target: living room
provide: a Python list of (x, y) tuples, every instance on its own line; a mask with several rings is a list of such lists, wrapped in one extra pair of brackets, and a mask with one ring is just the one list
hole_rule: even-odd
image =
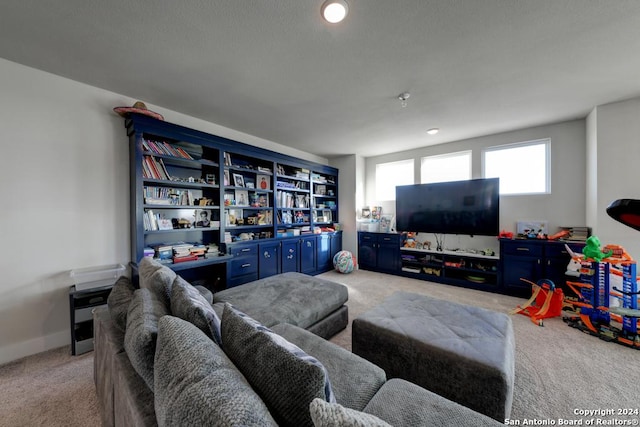
[[(0, 172), (8, 201), (3, 211), (4, 279), (0, 287), (2, 296), (0, 364), (69, 344), (68, 273), (70, 269), (129, 261), (129, 157), (123, 119), (112, 112), (112, 108), (144, 100), (148, 108), (164, 115), (167, 121), (339, 168), (341, 183), (341, 221), (344, 231), (343, 248), (357, 253), (356, 214), (362, 206), (379, 205), (390, 211), (393, 205), (375, 199), (374, 176), (376, 163), (468, 150), (473, 151), (472, 176), (481, 177), (481, 151), (487, 147), (550, 137), (552, 191), (549, 195), (505, 197), (501, 199), (501, 228), (513, 231), (517, 220), (547, 220), (551, 231), (562, 225), (589, 225), (604, 243), (620, 244), (636, 257), (640, 256), (640, 245), (634, 231), (610, 219), (604, 209), (614, 199), (636, 197), (638, 147), (637, 137), (640, 133), (640, 90), (636, 82), (637, 62), (612, 62), (608, 67), (612, 76), (582, 83), (587, 87), (603, 85), (610, 80), (628, 80), (627, 91), (599, 94), (604, 101), (591, 105), (582, 116), (537, 120), (536, 126), (506, 127), (499, 131), (450, 139), (441, 144), (429, 145), (426, 136), (416, 148), (365, 156), (358, 152), (317, 154), (264, 137), (253, 129), (222, 125), (186, 113), (188, 100), (170, 101), (170, 96), (153, 98), (145, 96), (157, 88), (145, 86), (146, 77), (136, 76), (137, 85), (121, 90), (109, 89), (105, 74), (93, 85), (46, 70), (46, 64), (25, 65), (0, 48), (0, 64), (2, 135), (4, 150)], [(404, 109), (395, 97), (411, 84), (410, 77), (402, 77), (394, 87), (377, 88), (378, 96), (386, 97), (390, 114), (396, 117), (420, 104), (420, 93), (414, 90)], [(626, 2), (618, 9), (609, 4), (620, 20), (598, 27), (595, 38), (638, 15), (636, 3)], [(629, 58), (640, 37), (623, 37), (615, 43), (601, 47), (602, 51), (625, 44)], [(21, 43), (18, 37), (3, 37), (2, 46)], [(536, 59), (550, 69), (543, 56)], [(448, 132), (445, 125), (440, 125), (442, 135)], [(110, 60), (120, 64), (122, 59), (117, 56)], [(624, 35), (638, 34), (629, 28)], [(47, 61), (57, 61), (42, 52)], [(601, 66), (602, 58), (591, 58)], [(398, 147), (391, 140), (386, 147)], [(366, 108), (358, 103), (350, 108)], [(243, 121), (239, 113), (235, 123)]]

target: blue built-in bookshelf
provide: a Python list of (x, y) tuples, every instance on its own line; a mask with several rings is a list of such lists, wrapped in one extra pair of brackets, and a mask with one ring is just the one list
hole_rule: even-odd
[(285, 271), (301, 271), (316, 274), (332, 268), (331, 258), (341, 247), (341, 235), (336, 226), (339, 221), (338, 198), (338, 169), (308, 161), (163, 121), (140, 114), (132, 114), (124, 120), (130, 142), (131, 212), (131, 260), (134, 265), (144, 256), (152, 255), (185, 276), (199, 269), (217, 277), (216, 287), (226, 287)]

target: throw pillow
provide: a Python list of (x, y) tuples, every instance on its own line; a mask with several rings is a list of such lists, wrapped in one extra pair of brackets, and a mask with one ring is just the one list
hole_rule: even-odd
[(277, 425), (264, 403), (229, 359), (218, 346), (193, 324), (173, 316), (165, 316), (159, 320), (157, 347), (155, 357), (155, 382), (154, 402), (157, 421), (159, 426), (205, 426), (209, 425), (230, 426), (273, 426)]
[(132, 365), (136, 371), (143, 379), (149, 388), (153, 391), (154, 359), (156, 344), (159, 319), (163, 316), (169, 314), (169, 310), (163, 301), (158, 298), (155, 294), (148, 289), (138, 289), (134, 293), (127, 315), (127, 324), (124, 344), (127, 355)]
[(139, 287), (149, 289), (155, 293), (168, 307), (171, 291), (171, 286), (176, 277), (176, 273), (171, 269), (150, 257), (145, 257), (138, 263), (139, 283)]
[(254, 389), (259, 393), (280, 425), (291, 426), (313, 426), (308, 406), (315, 397), (328, 401), (335, 402), (327, 371), (320, 362), (296, 346), (226, 303), (223, 310), (222, 321), (222, 341), (224, 351), (245, 376)]
[(173, 315), (192, 323), (205, 333), (218, 344), (221, 345), (220, 328), (220, 320), (210, 304), (201, 293), (201, 292), (181, 277), (177, 276), (172, 285), (171, 298), (171, 311)]
[(329, 403), (323, 400), (316, 398), (310, 403), (310, 413), (315, 427), (332, 427), (336, 426), (345, 427), (393, 427), (379, 418), (373, 415), (351, 409), (336, 403)]
[(107, 299), (108, 308), (112, 319), (115, 326), (123, 332), (126, 330), (127, 314), (129, 305), (133, 297), (135, 289), (129, 278), (125, 276), (121, 276), (115, 283)]

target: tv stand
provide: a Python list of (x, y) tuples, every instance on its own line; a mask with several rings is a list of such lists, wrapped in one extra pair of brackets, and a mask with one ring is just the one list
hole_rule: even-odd
[(527, 297), (531, 295), (531, 286), (519, 279), (525, 278), (534, 282), (543, 279), (551, 280), (558, 286), (563, 287), (567, 279), (565, 273), (570, 256), (565, 247), (567, 244), (575, 253), (580, 253), (585, 242), (566, 242), (529, 239), (500, 239), (500, 254), (488, 255), (468, 251), (401, 247), (403, 242), (399, 233), (358, 232), (358, 260), (360, 269), (392, 274), (421, 280), (441, 283), (516, 296)]

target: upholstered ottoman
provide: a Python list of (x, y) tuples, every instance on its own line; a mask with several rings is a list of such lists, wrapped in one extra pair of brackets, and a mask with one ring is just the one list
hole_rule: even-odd
[(348, 299), (348, 290), (345, 285), (317, 277), (295, 272), (287, 272), (251, 282), (218, 292), (213, 295), (214, 309), (221, 312), (222, 303), (228, 302), (265, 326), (271, 327), (279, 323), (288, 323), (308, 330), (324, 338), (328, 339), (346, 327), (348, 323), (348, 309), (345, 304)]
[(352, 329), (352, 346), (353, 352), (383, 368), (389, 378), (402, 378), (502, 422), (509, 417), (513, 399), (515, 343), (511, 318), (506, 314), (411, 293), (397, 291), (379, 305), (353, 320)]

